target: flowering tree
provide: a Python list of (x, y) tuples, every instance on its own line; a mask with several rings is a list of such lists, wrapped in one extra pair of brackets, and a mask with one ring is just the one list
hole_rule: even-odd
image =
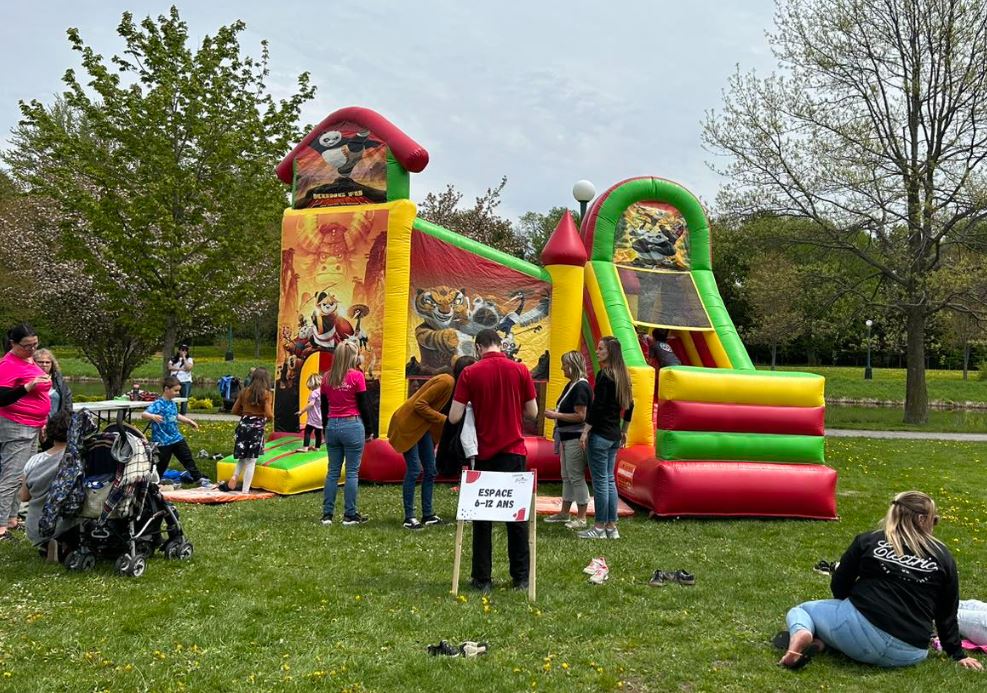
[(268, 91), (268, 49), (264, 42), (259, 59), (241, 56), (238, 36), (246, 26), (238, 21), (204, 38), (196, 49), (189, 48), (189, 30), (173, 6), (168, 15), (135, 23), (131, 13), (125, 13), (117, 30), (126, 47), (107, 61), (85, 44), (77, 29), (68, 29), (69, 42), (80, 54), (87, 77), (82, 82), (70, 68), (64, 78), (67, 89), (56, 104), (21, 103), (23, 120), (4, 159), (28, 194), (53, 205), (59, 258), (78, 270), (74, 291), (94, 296), (97, 325), (109, 320), (141, 343), (161, 344), (164, 360), (173, 352), (178, 336), (204, 332), (256, 310), (260, 301), (276, 299), (260, 289), (270, 284), (262, 280), (278, 263), (277, 221), (285, 204), (283, 188), (273, 173), (275, 164), (302, 135), (297, 125), (301, 105), (314, 94), (307, 72), (297, 77), (298, 92), (284, 100), (275, 100)]

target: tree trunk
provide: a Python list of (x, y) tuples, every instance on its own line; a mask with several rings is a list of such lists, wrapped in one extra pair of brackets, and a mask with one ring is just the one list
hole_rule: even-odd
[(169, 376), (168, 363), (176, 351), (177, 339), (177, 326), (173, 317), (169, 316), (167, 320), (166, 325), (162, 348), (162, 378)]
[(963, 346), (963, 379), (964, 381), (968, 380), (969, 365), (971, 350), (970, 342), (966, 339)]
[(807, 366), (819, 366), (819, 361), (817, 353), (815, 347), (809, 347), (806, 352)]
[(776, 367), (777, 344), (771, 344), (771, 370), (774, 371)]
[(262, 336), (261, 321), (259, 317), (254, 319), (254, 357), (259, 360), (261, 353), (261, 338)]
[(913, 424), (924, 424), (928, 422), (928, 398), (925, 362), (925, 337), (927, 318), (923, 306), (909, 306), (906, 311), (906, 391), (905, 396), (904, 423)]

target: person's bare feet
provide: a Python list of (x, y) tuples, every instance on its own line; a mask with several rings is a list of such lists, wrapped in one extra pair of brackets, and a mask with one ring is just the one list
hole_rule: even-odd
[(793, 667), (798, 661), (802, 659), (802, 653), (813, 643), (813, 636), (811, 632), (807, 630), (800, 630), (790, 639), (788, 649), (777, 664), (787, 667)]

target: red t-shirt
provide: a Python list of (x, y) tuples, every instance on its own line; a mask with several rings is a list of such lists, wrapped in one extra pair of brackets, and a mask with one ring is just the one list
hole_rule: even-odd
[(366, 384), (364, 375), (360, 370), (350, 369), (346, 374), (341, 385), (336, 388), (330, 388), (328, 376), (324, 379), (320, 388), (321, 392), (326, 395), (328, 404), (329, 418), (360, 416), (360, 412), (356, 399), (356, 393), (366, 391)]
[(526, 455), (522, 424), (523, 409), (526, 402), (536, 399), (536, 391), (529, 371), (523, 364), (510, 360), (502, 352), (488, 352), (476, 363), (466, 368), (459, 377), (454, 396), (455, 401), (463, 404), (472, 403), (476, 423), (479, 459), (486, 460), (500, 453)]

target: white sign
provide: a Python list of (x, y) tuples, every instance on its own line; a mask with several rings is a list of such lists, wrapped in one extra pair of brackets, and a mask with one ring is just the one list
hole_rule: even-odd
[(499, 472), (464, 470), (461, 478), (457, 519), (467, 521), (475, 520), (488, 521), (521, 522), (529, 519), (532, 511), (532, 497), (534, 485), (534, 472)]

